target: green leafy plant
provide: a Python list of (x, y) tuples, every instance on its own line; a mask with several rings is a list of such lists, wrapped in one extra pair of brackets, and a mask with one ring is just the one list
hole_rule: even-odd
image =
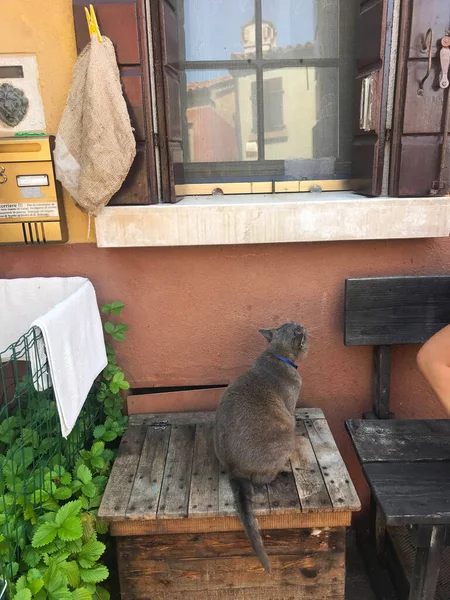
[[(108, 568), (101, 562), (106, 547), (101, 538), (107, 534), (108, 525), (98, 519), (97, 514), (115, 455), (115, 448), (127, 425), (127, 418), (123, 413), (122, 391), (130, 387), (117, 361), (113, 345), (106, 343), (108, 362), (97, 385), (96, 398), (102, 419), (88, 422), (92, 427), (90, 444), (80, 450), (73, 461), (68, 459), (73, 443), (69, 437), (65, 446), (66, 452), (57, 452), (55, 440), (57, 429), (47, 431), (46, 436), (36, 425), (36, 417), (41, 409), (37, 407), (32, 419), (24, 411), (0, 421), (0, 493), (4, 496), (0, 506), (0, 568), (9, 583), (9, 597), (15, 600), (109, 600), (109, 592), (101, 583), (109, 578)], [(104, 324), (105, 333), (117, 341), (125, 340), (128, 326), (106, 320)], [(56, 404), (46, 396), (42, 401), (43, 418), (58, 427)], [(102, 313), (119, 317), (124, 306), (120, 301), (102, 306)], [(23, 382), (16, 387), (15, 395), (20, 394), (27, 382)]]

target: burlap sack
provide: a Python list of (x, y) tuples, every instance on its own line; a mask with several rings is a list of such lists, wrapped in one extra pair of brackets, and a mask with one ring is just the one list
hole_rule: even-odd
[(103, 44), (93, 35), (91, 41), (80, 55), (74, 69), (72, 83), (69, 95), (56, 138), (54, 154), (56, 177), (68, 191), (77, 205), (88, 214), (97, 215), (122, 185), (130, 169), (136, 154), (136, 145), (123, 93), (113, 43), (103, 35)]

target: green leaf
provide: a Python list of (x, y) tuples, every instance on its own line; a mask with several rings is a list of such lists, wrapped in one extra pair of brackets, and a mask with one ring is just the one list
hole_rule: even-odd
[(115, 329), (115, 333), (125, 333), (127, 330), (128, 332), (129, 327), (128, 325), (121, 323), (120, 323), (116, 325)]
[(58, 527), (55, 523), (43, 523), (37, 530), (32, 539), (32, 547), (37, 548), (44, 546), (48, 544), (54, 540), (56, 536)]
[(16, 585), (16, 592), (27, 588), (27, 577), (24, 575), (23, 575), (17, 580)]
[(49, 593), (48, 596), (49, 600), (72, 600), (72, 594), (67, 587), (68, 586), (64, 586), (62, 587), (57, 589)]
[(110, 600), (110, 593), (104, 588), (100, 586), (97, 586), (96, 590), (96, 594), (100, 599), (101, 600)]
[(77, 476), (80, 481), (84, 484), (89, 484), (92, 480), (92, 474), (89, 468), (85, 465), (80, 465), (77, 470)]
[(130, 385), (128, 381), (121, 381), (123, 382), (119, 382), (119, 384), (118, 384), (120, 389), (129, 389), (130, 387)]
[(63, 588), (67, 585), (67, 579), (65, 575), (56, 561), (50, 558), (49, 563), (49, 567), (46, 572), (44, 576), (44, 583), (45, 587), (49, 593), (53, 593)]
[(37, 579), (30, 582), (29, 584), (29, 588), (33, 596), (35, 596), (44, 586), (44, 582), (42, 578), (41, 579)]
[(108, 533), (109, 527), (109, 523), (104, 521), (96, 520), (95, 525), (96, 532), (100, 534), (104, 534)]
[(65, 500), (71, 497), (72, 496), (72, 492), (71, 488), (64, 486), (56, 489), (53, 494), (53, 497), (58, 500)]
[(102, 441), (97, 441), (92, 445), (91, 452), (92, 457), (98, 457), (102, 455), (105, 449), (105, 445)]
[(106, 304), (101, 307), (101, 312), (105, 314), (109, 314), (111, 311), (111, 304)]
[(92, 600), (92, 596), (86, 588), (78, 588), (72, 592), (72, 600)]
[(37, 569), (33, 568), (29, 570), (27, 574), (27, 578), (28, 582), (29, 582), (41, 579), (42, 578), (42, 574), (39, 569)]
[(94, 468), (101, 470), (105, 467), (105, 460), (100, 456), (96, 456), (92, 458), (91, 463)]
[(97, 541), (94, 537), (87, 542), (83, 546), (81, 551), (78, 555), (77, 559), (81, 567), (87, 569), (92, 568), (99, 559), (105, 551), (106, 547), (103, 543)]
[(61, 540), (68, 541), (72, 541), (76, 539), (81, 538), (82, 534), (82, 529), (80, 517), (67, 517), (61, 525), (58, 531), (58, 535)]
[(97, 439), (102, 438), (102, 437), (106, 431), (106, 427), (103, 425), (98, 425), (94, 430), (94, 437)]
[(68, 584), (72, 589), (77, 588), (80, 584), (80, 576), (79, 569), (78, 565), (76, 561), (68, 561), (70, 562), (65, 562), (60, 565), (60, 568), (67, 578)]
[(108, 321), (104, 323), (104, 328), (107, 333), (111, 335), (114, 333), (115, 329), (115, 328), (114, 324)]
[(97, 565), (90, 569), (80, 569), (81, 581), (88, 583), (97, 583), (103, 581), (108, 578), (109, 573), (107, 567), (103, 565)]
[(120, 315), (121, 312), (125, 306), (124, 303), (117, 301), (110, 304), (110, 311), (115, 315)]
[(31, 600), (32, 596), (32, 594), (30, 590), (26, 588), (17, 592), (13, 598), (13, 600)]
[(124, 380), (124, 373), (122, 372), (119, 372), (115, 373), (112, 380), (114, 383), (118, 383)]
[(61, 526), (64, 522), (64, 521), (70, 517), (74, 517), (78, 516), (81, 509), (81, 505), (79, 501), (75, 500), (67, 503), (60, 508), (57, 513), (55, 518), (55, 522), (57, 526)]
[(112, 334), (112, 338), (117, 341), (125, 341), (126, 337), (124, 333), (120, 332), (115, 332)]
[(72, 477), (69, 471), (65, 473), (60, 478), (60, 480), (61, 484), (66, 485), (70, 484), (72, 480)]
[(24, 519), (31, 522), (34, 526), (36, 523), (36, 519), (37, 519), (33, 504), (29, 502), (26, 507), (26, 508), (24, 512)]
[(113, 431), (106, 431), (103, 436), (102, 439), (107, 442), (113, 441), (114, 440), (118, 437), (116, 433)]
[(27, 546), (24, 550), (22, 554), (22, 559), (24, 563), (30, 567), (35, 567), (39, 564), (41, 557), (40, 553), (31, 546)]

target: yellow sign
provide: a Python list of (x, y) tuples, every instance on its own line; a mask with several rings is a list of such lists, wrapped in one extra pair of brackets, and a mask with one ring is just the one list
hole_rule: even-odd
[(68, 238), (61, 187), (55, 178), (52, 160), (51, 139), (43, 138), (17, 139), (0, 139), (0, 245), (64, 243)]

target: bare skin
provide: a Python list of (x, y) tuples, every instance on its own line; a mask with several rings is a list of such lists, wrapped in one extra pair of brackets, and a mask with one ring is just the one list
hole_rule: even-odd
[(450, 325), (448, 325), (433, 336), (424, 344), (418, 353), (417, 358), (417, 363), (420, 370), (438, 397), (448, 414), (450, 415)]

